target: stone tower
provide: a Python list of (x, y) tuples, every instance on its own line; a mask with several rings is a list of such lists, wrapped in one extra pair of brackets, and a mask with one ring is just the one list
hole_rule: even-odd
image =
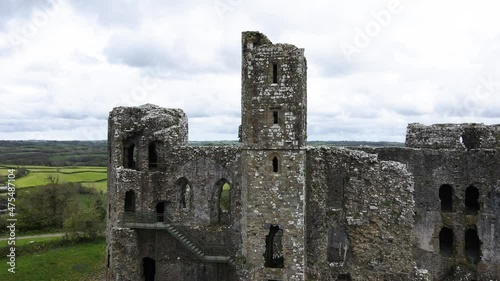
[(306, 132), (306, 60), (304, 56), (304, 50), (288, 44), (274, 44), (264, 35), (258, 32), (242, 32), (242, 118), (241, 139), (243, 143), (241, 165), (242, 183), (241, 202), (246, 202), (242, 211), (242, 229), (243, 253), (246, 257), (246, 269), (248, 273), (248, 280), (304, 280), (305, 264), (305, 229), (304, 225), (305, 208)]

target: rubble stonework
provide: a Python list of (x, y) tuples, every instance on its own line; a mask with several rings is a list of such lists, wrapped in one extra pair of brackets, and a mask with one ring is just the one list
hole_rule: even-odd
[(107, 230), (107, 280), (259, 280), (427, 280), (500, 280), (500, 160), (498, 150), (500, 127), (478, 124), (408, 125), (406, 148), (344, 148), (307, 146), (307, 65), (303, 49), (287, 44), (274, 44), (260, 32), (242, 32), (242, 124), (239, 130), (241, 146), (193, 147), (187, 145), (188, 126), (187, 117), (181, 109), (165, 109), (150, 104), (137, 107), (119, 107), (112, 110), (109, 117), (108, 217)]

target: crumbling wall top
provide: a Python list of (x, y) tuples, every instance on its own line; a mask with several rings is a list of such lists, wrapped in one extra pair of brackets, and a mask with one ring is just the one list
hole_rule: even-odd
[(500, 147), (500, 125), (485, 125), (481, 123), (446, 124), (436, 124), (428, 126), (417, 123), (412, 123), (407, 126), (406, 143), (406, 147), (417, 148), (446, 149), (491, 149)]
[(146, 104), (135, 107), (116, 107), (110, 112), (109, 119), (110, 132), (113, 133), (109, 136), (114, 140), (124, 140), (134, 136), (141, 135), (145, 137), (162, 141), (171, 145), (186, 145), (188, 134), (188, 122), (187, 117), (183, 110), (179, 109), (170, 109), (164, 108), (151, 104)]

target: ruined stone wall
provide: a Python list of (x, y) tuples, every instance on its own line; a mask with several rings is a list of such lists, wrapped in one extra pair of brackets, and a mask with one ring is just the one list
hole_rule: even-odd
[[(135, 256), (138, 252), (135, 233), (133, 231), (119, 228), (119, 223), (124, 210), (125, 192), (134, 191), (137, 211), (143, 208), (140, 203), (144, 201), (143, 192), (148, 189), (146, 174), (149, 172), (148, 157), (148, 150), (150, 143), (160, 142), (165, 150), (172, 146), (187, 144), (187, 117), (180, 109), (166, 109), (149, 104), (138, 107), (116, 107), (110, 113), (108, 121), (108, 177), (107, 248), (108, 280), (132, 280), (140, 266), (139, 257)], [(133, 153), (129, 159), (127, 152)]]
[[(109, 127), (110, 163), (108, 173), (108, 203), (107, 248), (109, 265), (108, 274), (109, 280), (143, 280), (143, 258), (155, 259), (156, 265), (156, 273), (170, 280), (233, 280), (237, 278), (234, 268), (227, 265), (207, 264), (202, 262), (165, 230), (134, 230), (121, 227), (122, 215), (127, 208), (126, 197), (127, 192), (133, 192), (134, 196), (133, 212), (150, 214), (163, 212), (206, 246), (219, 246), (207, 248), (214, 252), (205, 254), (235, 256), (240, 249), (241, 242), (239, 224), (241, 216), (241, 207), (239, 185), (239, 149), (235, 147), (187, 147), (187, 118), (181, 110), (165, 109), (151, 105), (129, 108), (115, 108), (110, 114)], [(228, 210), (222, 211), (219, 205), (222, 187), (226, 183), (230, 185)], [(189, 186), (186, 194), (182, 195), (180, 190)], [(182, 205), (180, 197), (185, 198)]]
[[(436, 280), (441, 280), (446, 277), (450, 280), (500, 280), (500, 224), (498, 220), (500, 214), (500, 155), (498, 150), (443, 150), (400, 148), (379, 148), (370, 150), (378, 154), (380, 159), (398, 161), (406, 164), (415, 181), (415, 226), (413, 230), (415, 239), (414, 244), (414, 258), (420, 268), (427, 268)], [(476, 229), (480, 242), (480, 262), (473, 261), (465, 251), (465, 232), (470, 229)], [(443, 226), (453, 230), (453, 245), (450, 253), (440, 251), (440, 233)], [(479, 210), (475, 212), (466, 206), (466, 191), (471, 185), (479, 190)], [(449, 208), (442, 209), (442, 204), (445, 199), (440, 197), (440, 191), (443, 185), (450, 185), (452, 190), (451, 204)], [(459, 277), (456, 272), (463, 272)]]
[(412, 236), (414, 201), (412, 176), (401, 163), (380, 161), (375, 155), (357, 151), (339, 148), (323, 147), (321, 148), (307, 148), (307, 179), (306, 204), (307, 208), (306, 227), (307, 280), (419, 280), (413, 277), (414, 269), (412, 250)]
[(482, 124), (468, 123), (470, 124), (436, 124), (427, 126), (417, 123), (408, 124), (406, 139), (406, 147), (421, 148), (432, 148), (437, 149), (441, 148), (456, 149), (476, 149), (481, 148), (486, 149), (491, 148), (500, 147), (500, 126), (496, 125), (490, 126)]

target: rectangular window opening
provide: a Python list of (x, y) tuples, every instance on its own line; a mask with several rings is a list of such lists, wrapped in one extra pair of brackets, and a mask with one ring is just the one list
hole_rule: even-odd
[(279, 122), (279, 115), (278, 111), (273, 111), (273, 124), (278, 124)]
[(277, 83), (278, 81), (278, 67), (276, 63), (274, 64), (273, 65), (273, 83)]

